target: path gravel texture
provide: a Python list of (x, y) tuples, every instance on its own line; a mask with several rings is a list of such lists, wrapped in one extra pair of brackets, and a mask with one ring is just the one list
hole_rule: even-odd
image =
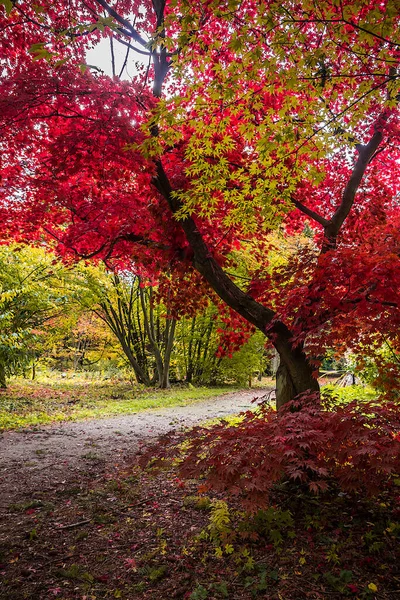
[(0, 439), (0, 508), (5, 508), (16, 502), (28, 501), (40, 491), (72, 485), (83, 477), (100, 478), (114, 469), (119, 469), (129, 464), (140, 445), (168, 432), (182, 430), (213, 418), (225, 416), (244, 411), (254, 406), (254, 401), (260, 400), (270, 393), (267, 389), (256, 389), (227, 394), (186, 406), (179, 406), (152, 410), (109, 418), (70, 422), (19, 431), (5, 432)]

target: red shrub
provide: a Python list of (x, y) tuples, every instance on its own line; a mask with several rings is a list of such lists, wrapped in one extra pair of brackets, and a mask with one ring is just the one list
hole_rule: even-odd
[(361, 404), (353, 403), (327, 411), (319, 404), (315, 395), (303, 395), (276, 413), (263, 404), (255, 413), (248, 411), (239, 425), (218, 424), (210, 429), (196, 428), (189, 434), (189, 445), (179, 471), (185, 477), (205, 477), (204, 489), (223, 491), (239, 496), (249, 510), (267, 504), (269, 491), (274, 483), (285, 479), (299, 482), (315, 492), (326, 490), (329, 482), (334, 480), (343, 491), (363, 490), (366, 494), (373, 494), (386, 484), (392, 473), (400, 471), (400, 416), (398, 404), (390, 403), (379, 404), (375, 403)]

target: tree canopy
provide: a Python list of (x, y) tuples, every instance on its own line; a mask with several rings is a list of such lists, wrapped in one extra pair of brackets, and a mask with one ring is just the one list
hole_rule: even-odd
[[(397, 1), (307, 1), (188, 1), (74, 0), (57, 2), (0, 1), (0, 28), (4, 41), (1, 48), (0, 119), (2, 166), (0, 196), (3, 239), (31, 240), (49, 237), (57, 240), (62, 255), (102, 259), (116, 267), (127, 268), (134, 263), (141, 276), (152, 281), (167, 270), (175, 286), (175, 314), (194, 314), (206, 294), (216, 294), (231, 310), (232, 334), (236, 336), (245, 322), (261, 330), (275, 346), (281, 359), (277, 380), (278, 405), (307, 390), (319, 388), (314, 376), (321, 356), (330, 347), (351, 347), (372, 353), (386, 342), (393, 351), (395, 370), (399, 347), (399, 101), (400, 20)], [(126, 47), (126, 61), (136, 61), (135, 75), (127, 81), (118, 75), (112, 50), (113, 78), (86, 64), (86, 52), (104, 37)], [(268, 265), (272, 243), (305, 232), (309, 238), (279, 266)], [(251, 253), (244, 278), (238, 278), (238, 252)]]

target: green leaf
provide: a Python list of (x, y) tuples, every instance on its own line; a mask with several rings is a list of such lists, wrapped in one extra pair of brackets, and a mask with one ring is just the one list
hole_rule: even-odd
[(67, 56), (67, 58), (61, 59), (57, 61), (54, 65), (55, 68), (58, 68), (65, 64), (68, 60), (69, 60)]
[(11, 12), (14, 7), (12, 0), (0, 0), (0, 5), (2, 5), (6, 8), (5, 9), (7, 16), (9, 16)]
[(45, 42), (39, 42), (41, 43), (36, 43), (31, 45), (28, 51), (29, 53), (34, 54), (38, 52), (43, 50), (45, 48), (46, 44)]

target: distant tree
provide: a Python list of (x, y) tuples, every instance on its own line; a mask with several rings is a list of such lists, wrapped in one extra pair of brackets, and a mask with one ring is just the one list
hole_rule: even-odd
[(178, 367), (186, 382), (191, 383), (195, 382), (208, 383), (212, 382), (220, 360), (217, 356), (217, 320), (216, 320), (218, 312), (215, 306), (211, 304), (201, 312), (191, 317), (183, 317), (179, 323), (176, 338), (177, 353), (176, 358)]
[(219, 369), (219, 375), (221, 379), (227, 382), (234, 382), (243, 385), (248, 385), (251, 387), (254, 376), (262, 375), (265, 371), (267, 366), (267, 359), (268, 355), (265, 350), (265, 340), (260, 331), (256, 331), (243, 346), (230, 357), (223, 357)]
[(169, 387), (169, 371), (176, 327), (176, 319), (168, 313), (168, 308), (157, 296), (156, 289), (149, 285), (145, 287), (139, 277), (127, 272), (116, 274), (99, 267), (81, 269), (81, 288), (78, 295), (82, 307), (92, 311), (105, 323), (115, 336), (139, 383), (149, 386), (157, 384), (161, 388)]
[(67, 302), (67, 292), (64, 285), (65, 267), (55, 259), (54, 255), (43, 248), (33, 248), (26, 246), (12, 245), (8, 246), (0, 246), (0, 387), (6, 388), (6, 375), (23, 371), (30, 365), (34, 365), (45, 347), (46, 325), (62, 314)]

